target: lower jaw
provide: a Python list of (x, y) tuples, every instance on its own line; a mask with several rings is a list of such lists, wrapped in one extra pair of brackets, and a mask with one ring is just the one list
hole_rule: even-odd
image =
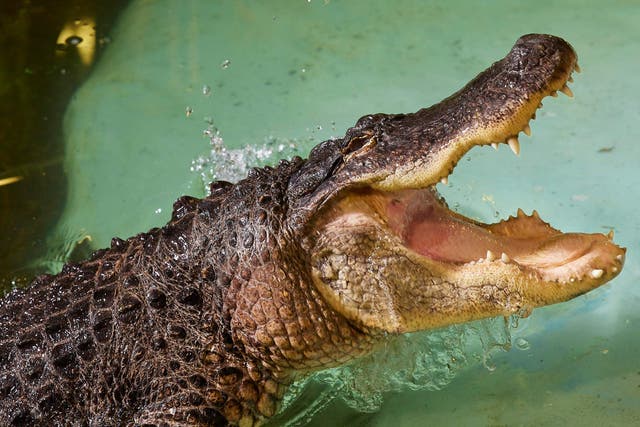
[(395, 191), (386, 195), (388, 222), (395, 233), (401, 237), (405, 246), (420, 255), (435, 261), (457, 265), (474, 264), (480, 262), (494, 262), (511, 263), (540, 280), (558, 282), (574, 282), (583, 278), (598, 279), (607, 274), (617, 274), (623, 260), (624, 251), (610, 241), (611, 235), (598, 234), (562, 233), (540, 219), (536, 212), (527, 217), (520, 209), (516, 216), (495, 224), (483, 224), (464, 217), (448, 209), (433, 189)]

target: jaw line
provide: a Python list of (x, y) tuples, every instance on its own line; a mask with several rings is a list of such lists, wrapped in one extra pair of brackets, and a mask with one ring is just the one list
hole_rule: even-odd
[[(405, 190), (406, 198), (406, 211), (398, 215), (399, 204), (387, 209), (389, 216), (389, 226), (401, 239), (406, 248), (432, 261), (462, 268), (473, 267), (477, 264), (513, 264), (531, 279), (542, 282), (572, 283), (577, 280), (598, 279), (609, 274), (615, 275), (620, 271), (623, 259), (620, 255), (624, 251), (611, 242), (614, 235), (574, 233), (564, 233), (542, 220), (536, 211), (527, 216), (520, 208), (516, 215), (496, 223), (486, 224), (466, 217), (449, 209), (434, 187), (423, 190)], [(402, 225), (393, 219), (394, 215), (404, 218)]]
[[(394, 172), (379, 180), (367, 183), (373, 188), (387, 191), (410, 188), (425, 188), (440, 182), (447, 185), (449, 176), (463, 156), (475, 146), (491, 146), (497, 150), (500, 144), (508, 145), (512, 152), (519, 157), (520, 151), (519, 133), (531, 136), (530, 120), (536, 119), (536, 111), (543, 107), (542, 100), (548, 96), (557, 97), (559, 91), (572, 99), (573, 93), (567, 84), (573, 81), (572, 72), (581, 72), (576, 56), (574, 51), (568, 59), (564, 69), (559, 69), (540, 91), (530, 93), (516, 105), (505, 106), (506, 111), (499, 111), (503, 115), (500, 119), (467, 123), (454, 137), (436, 150), (430, 158), (419, 160), (414, 164), (399, 167)], [(438, 110), (445, 114), (451, 105), (455, 105), (460, 97), (469, 97), (475, 81), (484, 79), (483, 75), (492, 69), (488, 68), (459, 91), (441, 102), (425, 110)]]

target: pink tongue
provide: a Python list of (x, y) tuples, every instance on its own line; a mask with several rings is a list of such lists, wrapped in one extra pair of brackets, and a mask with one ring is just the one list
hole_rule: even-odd
[(504, 253), (512, 260), (528, 264), (556, 262), (560, 259), (568, 259), (579, 256), (582, 249), (588, 245), (588, 240), (562, 234), (535, 216), (526, 216), (520, 213), (517, 217), (491, 225), (481, 226), (448, 210), (437, 198), (435, 194), (429, 191), (415, 191), (409, 190), (390, 197), (386, 206), (389, 224), (397, 234), (402, 236), (405, 245), (421, 255), (435, 260), (458, 263), (465, 263), (487, 258), (487, 251), (491, 251), (497, 259)]
[(436, 214), (425, 218), (421, 218), (419, 222), (415, 221), (407, 227), (405, 237), (407, 246), (419, 253), (432, 259), (453, 262), (467, 262), (486, 257), (487, 249), (498, 255), (505, 251), (504, 246), (493, 234), (473, 224), (463, 222), (451, 217), (444, 218)]

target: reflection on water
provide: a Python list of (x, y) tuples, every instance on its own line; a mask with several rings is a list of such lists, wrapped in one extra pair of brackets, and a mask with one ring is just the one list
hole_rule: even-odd
[(0, 293), (13, 286), (26, 284), (34, 274), (47, 271), (46, 266), (33, 260), (48, 256), (45, 240), (60, 214), (66, 198), (66, 185), (63, 168), (64, 154), (62, 123), (67, 103), (77, 88), (87, 76), (102, 47), (109, 43), (106, 34), (122, 6), (129, 0), (107, 1), (72, 0), (65, 2), (63, 8), (58, 1), (45, 0), (36, 2), (0, 2), (0, 158)]

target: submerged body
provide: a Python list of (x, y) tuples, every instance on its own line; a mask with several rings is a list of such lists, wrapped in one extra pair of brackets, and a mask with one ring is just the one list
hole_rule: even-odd
[(38, 277), (27, 289), (14, 291), (0, 301), (0, 425), (254, 425), (273, 415), (286, 388), (297, 376), (341, 364), (373, 351), (384, 334), (421, 330), (497, 315), (505, 315), (570, 299), (611, 280), (621, 270), (625, 252), (603, 234), (564, 234), (540, 220), (537, 214), (517, 216), (496, 224), (482, 224), (450, 211), (433, 187), (448, 176), (464, 153), (474, 146), (505, 142), (517, 153), (519, 131), (529, 132), (528, 123), (543, 98), (560, 90), (570, 95), (566, 84), (577, 65), (574, 50), (560, 38), (532, 34), (520, 38), (510, 53), (443, 102), (411, 114), (365, 116), (340, 139), (325, 141), (313, 149), (307, 160), (282, 161), (277, 167), (255, 170), (237, 184), (212, 183), (210, 196), (201, 200), (184, 196), (176, 202), (168, 225), (113, 244), (83, 263), (65, 266), (59, 275)]

